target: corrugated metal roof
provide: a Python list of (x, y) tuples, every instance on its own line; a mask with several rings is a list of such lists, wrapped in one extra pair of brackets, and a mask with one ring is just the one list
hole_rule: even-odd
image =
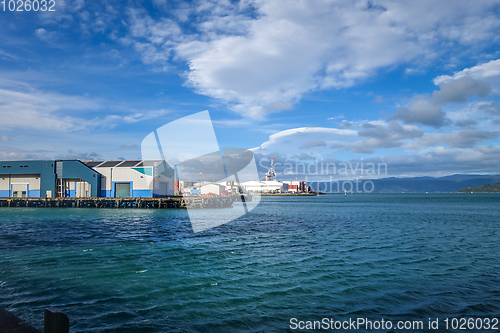
[(114, 167), (123, 162), (124, 161), (107, 161), (105, 162), (104, 162), (98, 165), (97, 167)]
[(119, 167), (117, 168), (124, 167), (138, 167), (151, 166), (155, 166), (162, 162), (161, 160), (148, 160), (144, 161), (138, 160), (122, 160), (118, 161), (82, 161), (83, 163), (92, 168), (101, 167)]
[(119, 167), (133, 167), (140, 163), (142, 161), (138, 160), (134, 160), (136, 161), (125, 161), (118, 166)]
[(102, 161), (96, 161), (98, 162), (93, 161), (90, 161), (86, 162), (82, 162), (85, 164), (90, 167), (94, 167), (102, 163)]

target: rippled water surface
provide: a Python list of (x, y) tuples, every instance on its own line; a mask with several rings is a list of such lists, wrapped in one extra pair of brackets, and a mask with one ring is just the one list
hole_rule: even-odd
[(0, 208), (0, 304), (41, 330), (43, 325), (43, 309), (50, 306), (58, 307), (69, 317), (72, 332), (276, 332), (289, 331), (290, 319), (319, 320), (325, 317), (343, 320), (360, 317), (396, 320), (413, 320), (434, 317), (500, 317), (500, 195), (490, 194), (357, 194), (298, 198), (263, 197), (260, 205), (248, 215), (220, 227), (193, 235), (186, 211), (177, 210), (34, 208)]

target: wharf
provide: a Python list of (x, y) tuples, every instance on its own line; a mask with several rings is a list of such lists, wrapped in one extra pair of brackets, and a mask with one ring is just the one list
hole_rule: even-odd
[(24, 207), (67, 208), (146, 208), (169, 209), (183, 209), (192, 208), (196, 209), (215, 208), (230, 208), (235, 201), (251, 201), (251, 197), (246, 195), (233, 195), (229, 196), (201, 197), (202, 196), (177, 196), (161, 198), (108, 198), (104, 197), (84, 198), (68, 198), (64, 197), (52, 198), (35, 198), (31, 197), (27, 198), (0, 198), (0, 207)]
[(287, 197), (296, 196), (300, 197), (305, 196), (316, 196), (319, 194), (315, 192), (309, 192), (307, 193), (261, 193), (260, 196), (282, 196)]

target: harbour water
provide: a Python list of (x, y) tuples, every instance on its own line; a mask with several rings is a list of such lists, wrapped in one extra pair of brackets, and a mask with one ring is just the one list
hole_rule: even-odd
[(428, 318), (500, 317), (500, 194), (354, 194), (346, 197), (342, 194), (313, 197), (263, 197), (258, 207), (237, 221), (193, 235), (186, 211), (149, 209), (0, 208), (0, 306), (4, 307), (39, 329), (43, 327), (43, 308), (58, 307), (70, 318), (71, 332), (291, 332), (290, 319), (307, 320), (365, 318), (375, 320), (422, 320), (427, 324)]

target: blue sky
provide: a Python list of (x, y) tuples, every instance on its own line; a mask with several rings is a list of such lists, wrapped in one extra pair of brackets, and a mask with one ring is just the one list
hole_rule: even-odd
[(273, 155), (279, 163), (353, 162), (385, 162), (390, 176), (439, 176), (457, 173), (498, 173), (500, 121), (500, 3), (496, 1), (267, 1), (110, 1), (56, 0), (55, 12), (0, 12), (0, 160), (51, 158), (108, 159), (139, 159), (141, 141), (153, 130), (176, 119), (209, 109), (220, 146), (252, 149), (258, 158), (266, 160)]

